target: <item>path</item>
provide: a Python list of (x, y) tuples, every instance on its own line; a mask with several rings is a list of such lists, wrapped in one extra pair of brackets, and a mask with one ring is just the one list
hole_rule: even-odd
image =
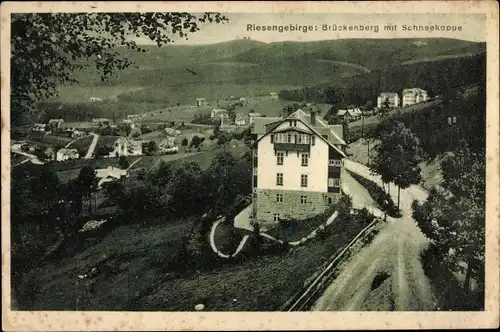
[[(428, 281), (424, 274), (419, 258), (419, 252), (427, 245), (427, 240), (416, 225), (411, 216), (411, 204), (414, 199), (425, 200), (427, 196), (426, 191), (416, 185), (401, 191), (401, 209), (403, 216), (398, 219), (387, 217), (388, 225), (379, 232), (371, 244), (362, 249), (347, 262), (340, 273), (313, 306), (311, 310), (320, 311), (345, 311), (376, 310), (387, 305), (384, 301), (390, 301), (390, 297), (380, 299), (379, 303), (372, 303), (372, 307), (364, 308), (365, 301), (371, 291), (371, 284), (377, 272), (385, 272), (389, 274), (392, 280), (392, 299), (395, 309), (399, 311), (412, 311), (433, 310), (435, 305)], [(342, 178), (345, 186), (353, 197), (353, 205), (360, 207), (365, 206), (376, 215), (381, 215), (382, 211), (375, 207), (372, 199), (366, 196), (366, 189), (362, 188), (352, 177), (347, 175)], [(350, 160), (345, 160), (345, 168), (377, 183), (381, 183), (380, 177), (372, 175), (367, 167)], [(397, 190), (393, 190), (393, 195), (397, 196)]]
[(20, 154), (29, 158), (29, 159), (23, 161), (15, 165), (14, 165), (10, 167), (14, 167), (20, 165), (29, 161), (31, 161), (33, 164), (42, 165), (44, 164), (38, 157), (32, 154), (19, 150), (15, 150), (11, 149), (12, 154), (13, 153)]
[(88, 149), (87, 153), (84, 157), (84, 159), (91, 159), (94, 153), (95, 148), (96, 148), (99, 137), (99, 135), (94, 133), (92, 133), (93, 139)]
[(77, 138), (71, 141), (65, 145), (65, 148), (69, 148), (70, 145), (79, 140), (85, 138), (89, 136), (89, 135), (86, 136)]
[[(250, 235), (244, 235), (239, 245), (234, 253), (230, 254), (222, 253), (217, 247), (215, 243), (215, 232), (220, 223), (225, 221), (223, 218), (217, 221), (212, 225), (209, 237), (210, 243), (212, 249), (219, 257), (226, 258), (235, 257), (244, 247)], [(301, 245), (312, 239), (316, 237), (318, 229), (323, 228), (328, 226), (335, 220), (338, 215), (336, 210), (324, 223), (320, 225), (310, 233), (299, 240), (287, 243), (292, 247)], [(238, 228), (236, 225), (236, 220), (239, 220), (238, 223), (244, 229), (248, 230), (249, 222), (244, 222), (244, 218), (250, 216), (251, 206), (252, 205), (248, 205), (235, 219), (234, 226)], [(261, 236), (275, 242), (282, 244), (285, 242), (272, 236), (264, 232), (260, 232)], [(249, 229), (252, 230), (253, 228)]]

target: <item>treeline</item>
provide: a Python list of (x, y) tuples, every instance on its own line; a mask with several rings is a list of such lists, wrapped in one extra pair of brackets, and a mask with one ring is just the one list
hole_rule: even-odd
[(122, 101), (83, 102), (73, 103), (65, 103), (58, 101), (41, 101), (35, 105), (37, 112), (32, 122), (45, 122), (51, 119), (61, 118), (67, 121), (90, 121), (94, 118), (107, 118), (113, 120), (113, 118), (123, 118), (130, 114), (139, 114), (163, 107), (163, 105), (148, 103), (133, 103)]
[(464, 86), (472, 85), (485, 80), (486, 66), (486, 53), (475, 56), (417, 63), (397, 66), (382, 70), (374, 70), (369, 73), (342, 78), (334, 82), (310, 87), (306, 87), (294, 90), (284, 90), (279, 93), (280, 99), (295, 101), (305, 101), (321, 103), (331, 103), (332, 99), (337, 100), (340, 107), (351, 104), (358, 105), (363, 105), (368, 101), (376, 101), (377, 96), (384, 91), (401, 93), (403, 89), (411, 87), (419, 87), (427, 91), (432, 96), (445, 93), (452, 89)]

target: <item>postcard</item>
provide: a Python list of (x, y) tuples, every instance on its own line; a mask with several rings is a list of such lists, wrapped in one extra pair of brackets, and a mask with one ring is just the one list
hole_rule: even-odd
[(203, 330), (443, 329), (499, 327), (499, 216), (498, 3), (492, 1), (282, 2), (186, 2), (7, 2), (1, 4), (2, 228), (2, 324), (5, 331)]

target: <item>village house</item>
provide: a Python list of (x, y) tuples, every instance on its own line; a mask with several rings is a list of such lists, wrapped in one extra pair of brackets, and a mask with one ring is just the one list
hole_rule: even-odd
[(93, 120), (92, 118), (92, 123), (97, 124), (101, 126), (104, 125), (109, 125), (113, 122), (109, 119), (103, 118), (94, 118)]
[(206, 102), (205, 98), (196, 98), (196, 105), (197, 107), (201, 107), (206, 106)]
[(354, 108), (352, 109), (342, 110), (338, 110), (337, 115), (337, 116), (345, 121), (349, 122), (358, 120), (362, 115), (362, 111), (358, 108)]
[(419, 88), (410, 88), (408, 89), (404, 89), (402, 92), (402, 105), (403, 107), (408, 106), (422, 102), (426, 101), (428, 100), (428, 96), (427, 91), (423, 90)]
[(75, 139), (84, 137), (86, 136), (86, 132), (77, 130), (75, 130), (71, 133), (71, 137)]
[(175, 128), (171, 128), (167, 127), (166, 129), (165, 127), (165, 132), (168, 136), (172, 136), (174, 137), (181, 134), (180, 130), (176, 130)]
[(211, 118), (228, 118), (228, 111), (225, 109), (217, 108), (215, 108), (211, 110)]
[(39, 123), (35, 123), (32, 128), (33, 131), (43, 132), (47, 131), (46, 130), (47, 125), (45, 124)]
[(44, 150), (45, 158), (49, 160), (53, 160), (56, 159), (56, 155), (54, 150), (51, 146)]
[(270, 92), (269, 95), (270, 96), (272, 100), (278, 100), (279, 98), (278, 94), (275, 92)]
[(137, 126), (135, 122), (133, 120), (129, 119), (124, 119), (122, 122), (122, 123), (127, 124), (129, 125), (131, 129), (135, 129)]
[(113, 150), (110, 154), (110, 157), (129, 156), (137, 156), (142, 155), (142, 142), (123, 137), (119, 137), (115, 142), (113, 146)]
[(103, 100), (102, 98), (98, 97), (91, 97), (89, 98), (90, 102), (102, 102)]
[(77, 150), (78, 149), (73, 149), (63, 148), (59, 150), (58, 150), (56, 154), (56, 160), (59, 161), (64, 161), (72, 159), (77, 159), (79, 158), (79, 154)]
[(253, 150), (253, 177), (252, 181), (253, 193), (253, 214), (257, 222), (265, 227), (286, 219), (305, 219), (324, 212), (327, 207), (337, 201), (340, 196), (342, 159), (346, 157), (344, 152), (346, 144), (343, 138), (342, 125), (329, 125), (314, 112), (308, 114), (300, 109), (284, 118), (277, 117), (256, 118), (254, 127), (252, 132), (256, 138), (256, 143)]
[(247, 125), (247, 121), (246, 117), (242, 114), (238, 114), (236, 117), (235, 121), (235, 125), (239, 126), (243, 126)]
[(377, 99), (377, 106), (379, 109), (385, 107), (385, 103), (388, 103), (389, 108), (395, 108), (399, 106), (399, 97), (397, 93), (391, 92), (384, 92), (380, 94), (380, 95)]
[(108, 168), (101, 169), (97, 169), (96, 172), (96, 178), (99, 179), (98, 182), (97, 187), (98, 189), (102, 189), (103, 185), (110, 182), (116, 181), (128, 176), (127, 171), (126, 169), (121, 169), (116, 167), (110, 166), (106, 167)]
[(61, 126), (64, 121), (63, 119), (50, 119), (48, 122), (48, 126), (52, 128), (53, 129), (57, 130), (61, 129)]

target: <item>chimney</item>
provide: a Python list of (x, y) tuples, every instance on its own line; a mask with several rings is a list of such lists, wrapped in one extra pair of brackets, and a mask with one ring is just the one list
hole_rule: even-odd
[(310, 116), (310, 120), (312, 125), (316, 125), (316, 111), (313, 111), (311, 107)]

